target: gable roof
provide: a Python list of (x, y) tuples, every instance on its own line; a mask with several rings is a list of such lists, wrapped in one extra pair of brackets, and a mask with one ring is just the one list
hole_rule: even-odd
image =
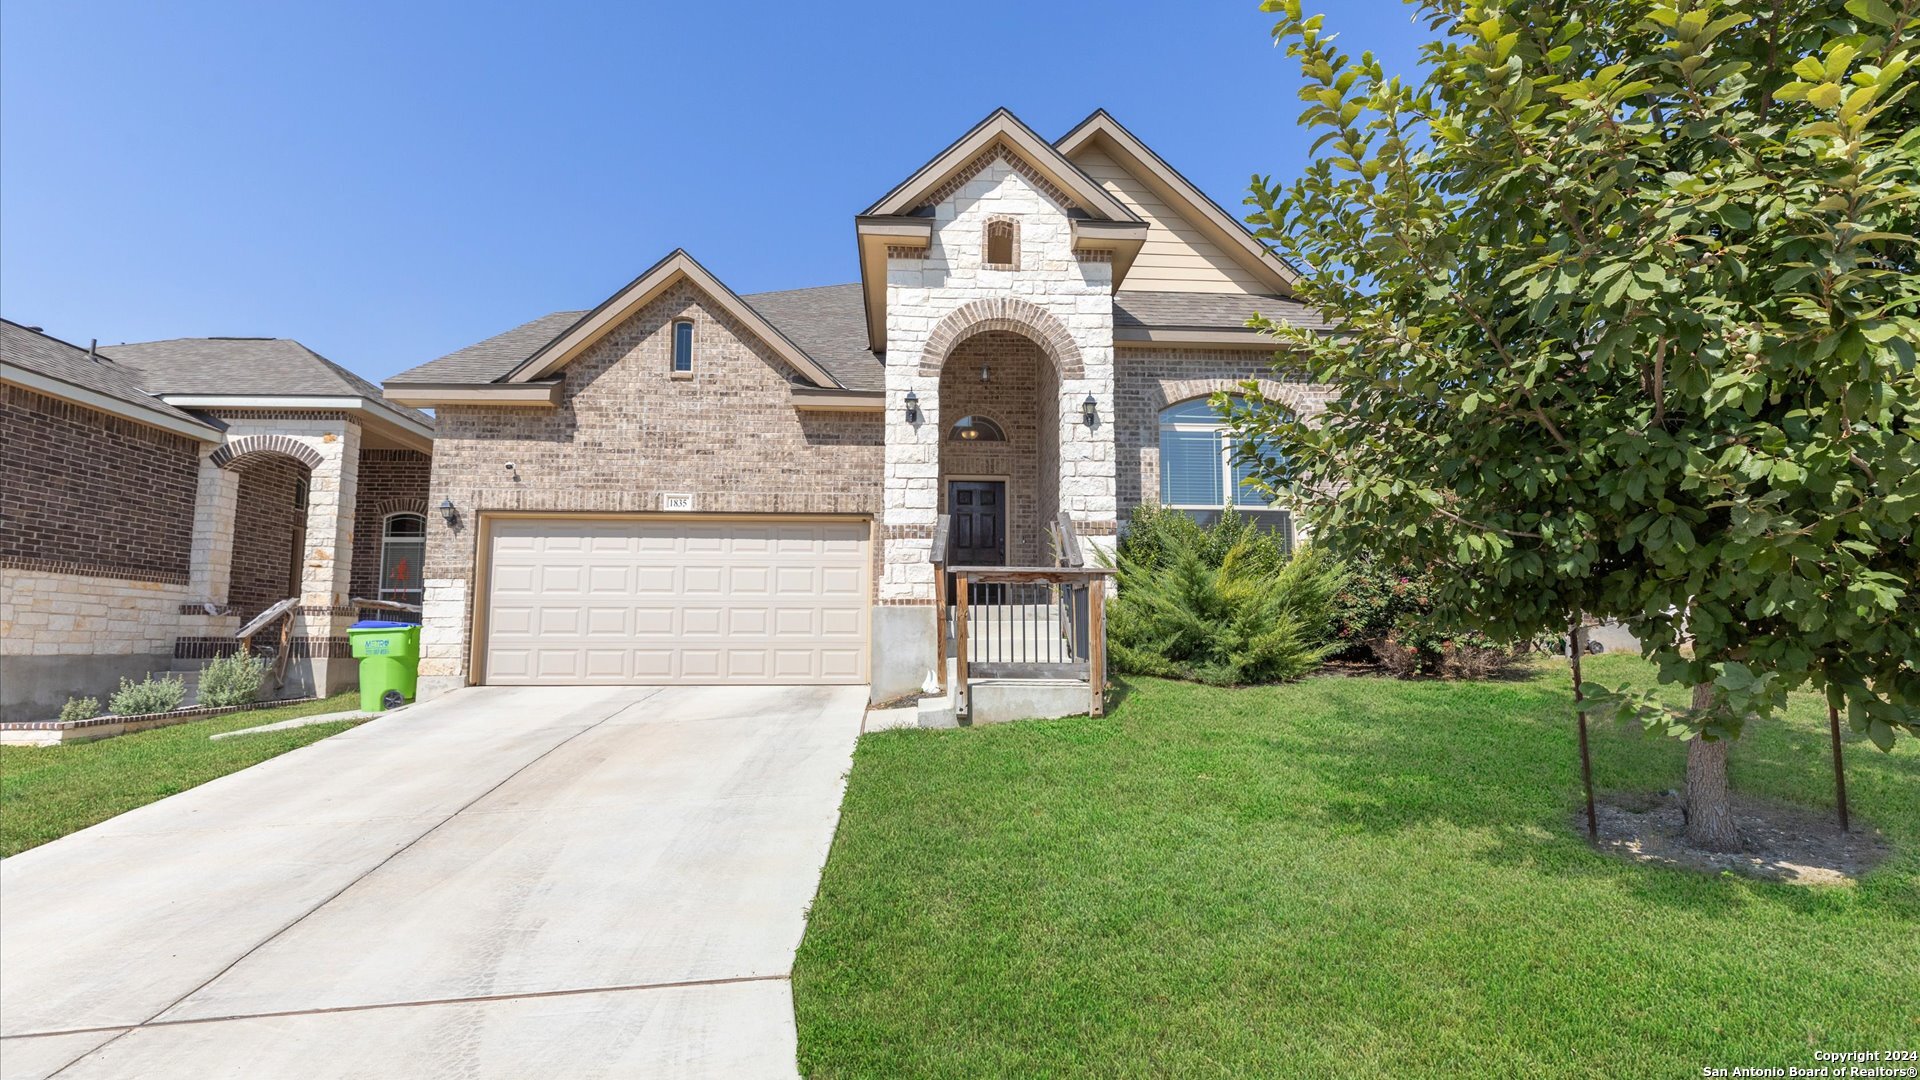
[(220, 440), (219, 427), (159, 399), (143, 386), (137, 373), (123, 367), (107, 355), (86, 350), (10, 320), (0, 319), (0, 358), (7, 381), (157, 427), (209, 441)]
[(139, 376), (140, 382), (156, 395), (175, 398), (250, 397), (359, 397), (423, 426), (432, 427), (430, 416), (386, 400), (377, 386), (294, 340), (273, 338), (211, 337), (170, 339), (104, 347), (100, 350)]
[(1096, 141), (1117, 158), (1122, 167), (1143, 177), (1164, 197), (1172, 199), (1172, 209), (1201, 228), (1246, 267), (1266, 279), (1275, 293), (1289, 293), (1300, 277), (1299, 271), (1260, 241), (1242, 222), (1229, 214), (1104, 110), (1099, 108), (1055, 143), (1062, 154), (1069, 156)]
[(840, 386), (832, 375), (682, 249), (675, 250), (579, 319), (498, 381), (522, 384), (551, 377), (624, 320), (682, 280), (690, 281), (762, 341), (783, 361), (816, 384), (825, 387)]
[[(877, 391), (884, 388), (884, 370), (878, 357), (865, 347), (861, 287), (856, 283), (742, 295), (738, 298), (833, 377), (827, 386), (862, 391)], [(500, 383), (587, 315), (584, 311), (563, 311), (545, 315), (397, 375), (386, 384), (391, 388), (469, 386)]]
[(1100, 220), (1138, 224), (1141, 220), (1076, 166), (1062, 152), (1034, 132), (1004, 106), (988, 116), (862, 212), (861, 217), (906, 215), (918, 209), (930, 194), (997, 145), (1008, 149), (1037, 171), (1048, 182), (1072, 198), (1077, 208)]

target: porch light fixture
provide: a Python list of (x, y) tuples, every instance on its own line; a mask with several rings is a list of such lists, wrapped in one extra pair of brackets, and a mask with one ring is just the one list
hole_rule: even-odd
[(450, 498), (443, 498), (438, 508), (446, 524), (451, 527), (456, 525), (459, 517), (457, 509)]
[(918, 423), (920, 419), (919, 400), (916, 392), (909, 390), (904, 399), (906, 422), (911, 423)]
[(980, 374), (980, 378), (981, 382), (985, 383), (990, 381), (990, 369), (987, 364), (983, 364)]
[(1098, 420), (1097, 407), (1097, 402), (1094, 395), (1090, 394), (1083, 400), (1083, 420), (1086, 426), (1090, 427), (1095, 426)]

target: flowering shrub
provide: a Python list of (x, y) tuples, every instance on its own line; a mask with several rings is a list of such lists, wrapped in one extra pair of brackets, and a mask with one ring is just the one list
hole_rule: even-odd
[(1431, 674), (1454, 678), (1482, 678), (1497, 674), (1513, 662), (1514, 650), (1475, 632), (1458, 630), (1449, 626), (1435, 610), (1435, 584), (1430, 573), (1408, 567), (1386, 567), (1375, 561), (1363, 559), (1351, 564), (1346, 586), (1333, 597), (1334, 638), (1341, 644), (1340, 659), (1378, 662), (1390, 675), (1405, 678)]

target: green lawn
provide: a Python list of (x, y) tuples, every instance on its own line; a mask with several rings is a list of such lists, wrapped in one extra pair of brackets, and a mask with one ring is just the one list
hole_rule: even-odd
[[(1548, 660), (1528, 680), (1464, 684), (1325, 677), (1285, 687), (1230, 690), (1134, 679), (1108, 718), (1021, 723), (975, 730), (878, 732), (861, 738), (836, 839), (794, 973), (801, 1067), (810, 1076), (1698, 1077), (1703, 1067), (1814, 1065), (1814, 1049), (1920, 1048), (1920, 745), (1905, 742), (1890, 756), (1849, 740), (1850, 790), (1856, 820), (1883, 828), (1899, 853), (1855, 887), (1811, 888), (1627, 864), (1592, 852), (1570, 829), (1580, 789), (1564, 663)], [(1788, 723), (1752, 727), (1733, 754), (1735, 786), (1812, 807), (1831, 806), (1823, 706), (1798, 699)], [(1606, 726), (1595, 737), (1596, 779), (1602, 790), (1660, 790), (1681, 784), (1684, 746)], [(1611, 655), (1592, 662), (1588, 678), (1652, 683), (1650, 665)]]
[(236, 713), (88, 743), (49, 747), (0, 747), (0, 856), (9, 856), (355, 726), (355, 721), (335, 722), (216, 741), (209, 735), (302, 716), (357, 708), (357, 694), (351, 693), (295, 705)]

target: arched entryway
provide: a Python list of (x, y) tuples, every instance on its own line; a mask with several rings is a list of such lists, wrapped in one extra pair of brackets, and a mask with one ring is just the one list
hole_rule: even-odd
[(239, 438), (215, 451), (211, 462), (236, 475), (232, 553), (226, 592), (226, 606), (244, 622), (282, 599), (302, 596), (307, 527), (314, 467), (320, 463), (320, 456), (297, 440), (269, 437)]
[(1052, 559), (1047, 527), (1060, 513), (1061, 444), (1070, 435), (1061, 422), (1063, 381), (1081, 377), (1082, 362), (1070, 335), (1053, 315), (1019, 298), (1001, 297), (973, 302), (953, 311), (935, 327), (921, 360), (921, 375), (939, 379), (934, 408), (938, 421), (936, 500), (938, 512), (949, 517), (947, 561), (953, 565), (1043, 565)]
[(1046, 557), (1044, 523), (1057, 514), (1057, 400), (1060, 392), (1052, 364), (1036, 344), (1010, 331), (986, 331), (963, 340), (950, 353), (940, 378), (940, 397), (943, 431), (939, 449), (939, 512), (951, 517), (949, 560), (958, 565), (1039, 565)]

